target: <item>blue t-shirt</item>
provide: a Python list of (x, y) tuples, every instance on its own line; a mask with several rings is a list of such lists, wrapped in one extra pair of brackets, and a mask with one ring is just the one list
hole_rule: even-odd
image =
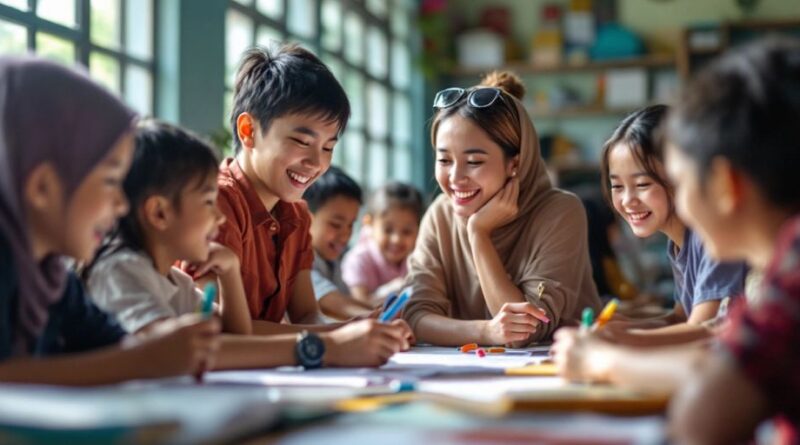
[[(86, 295), (78, 277), (70, 272), (64, 294), (61, 299), (52, 305), (49, 310), (49, 318), (41, 335), (30, 347), (28, 352), (32, 356), (45, 356), (65, 353), (86, 351), (118, 343), (127, 334), (113, 318), (96, 307)], [(16, 278), (12, 255), (1, 233), (0, 236), (0, 362), (14, 356), (14, 339), (17, 311)]]
[(672, 266), (675, 284), (675, 300), (683, 306), (687, 317), (691, 314), (693, 307), (707, 301), (721, 300), (727, 297), (737, 298), (743, 295), (747, 268), (743, 262), (721, 263), (714, 260), (707, 255), (700, 238), (687, 228), (684, 238), (683, 247), (675, 255), (676, 245), (670, 240), (667, 245), (667, 253)]

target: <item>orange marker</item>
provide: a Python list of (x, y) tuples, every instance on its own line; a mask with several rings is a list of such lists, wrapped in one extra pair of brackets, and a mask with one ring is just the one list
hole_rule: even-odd
[(619, 301), (616, 298), (609, 301), (601, 312), (597, 319), (595, 323), (594, 329), (598, 329), (601, 328), (611, 320), (618, 305)]
[(476, 343), (470, 343), (464, 345), (459, 348), (462, 353), (466, 353), (470, 352), (479, 348), (479, 345)]
[(491, 353), (500, 354), (505, 353), (505, 348), (501, 347), (490, 347), (492, 348), (488, 348), (488, 353), (493, 354)]

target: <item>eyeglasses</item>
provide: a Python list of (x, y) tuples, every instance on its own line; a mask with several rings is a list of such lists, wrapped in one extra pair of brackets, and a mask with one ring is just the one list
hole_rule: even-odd
[(491, 106), (501, 95), (501, 89), (493, 87), (480, 87), (467, 89), (455, 87), (445, 89), (438, 92), (434, 98), (433, 109), (439, 109), (451, 107), (457, 103), (467, 94), (467, 99), (468, 105), (474, 108), (485, 108)]

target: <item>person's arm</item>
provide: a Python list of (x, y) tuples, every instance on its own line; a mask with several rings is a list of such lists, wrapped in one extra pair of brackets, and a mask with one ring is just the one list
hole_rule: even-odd
[(293, 324), (326, 324), (320, 315), (319, 306), (314, 296), (314, 291), (311, 278), (311, 270), (308, 269), (299, 271), (295, 279), (291, 291), (287, 311), (289, 319)]
[(757, 425), (768, 416), (768, 407), (767, 400), (762, 392), (727, 360), (716, 354), (706, 360), (703, 367), (686, 379), (683, 387), (673, 399), (669, 408), (670, 431), (674, 439), (679, 443), (691, 445), (696, 444), (712, 445), (718, 444), (742, 443), (750, 439)]
[(81, 386), (111, 384), (133, 379), (154, 378), (192, 374), (198, 372), (205, 363), (213, 363), (218, 345), (219, 322), (212, 320), (202, 321), (196, 315), (177, 320), (170, 326), (164, 324), (161, 329), (155, 329), (152, 335), (144, 337), (128, 337), (121, 346), (111, 346), (86, 352), (41, 358), (27, 357), (0, 362), (0, 382)]
[(485, 320), (459, 320), (433, 313), (429, 313), (418, 319), (415, 328), (415, 333), (417, 338), (420, 342), (443, 346), (459, 346), (468, 343), (486, 344), (482, 332), (484, 331), (486, 322)]
[(319, 305), (323, 313), (333, 318), (341, 320), (346, 320), (355, 317), (364, 316), (374, 312), (374, 308), (353, 298), (338, 291), (333, 291), (326, 294), (319, 299)]
[(556, 332), (551, 350), (560, 375), (572, 381), (592, 381), (609, 383), (636, 390), (672, 393), (687, 381), (700, 365), (703, 359), (708, 353), (708, 342), (697, 342), (679, 346), (644, 349), (611, 344), (599, 339), (595, 334), (582, 334), (575, 328), (562, 328)]

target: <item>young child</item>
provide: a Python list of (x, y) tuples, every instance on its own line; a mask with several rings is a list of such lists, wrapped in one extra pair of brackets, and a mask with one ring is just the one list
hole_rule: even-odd
[[(223, 327), (226, 332), (247, 334), (250, 327), (249, 313), (243, 293), (238, 259), (229, 249), (212, 241), (224, 219), (217, 207), (217, 165), (213, 150), (204, 142), (182, 129), (150, 120), (138, 126), (136, 136), (136, 148), (132, 165), (123, 186), (132, 210), (120, 222), (117, 232), (87, 272), (90, 291), (100, 307), (115, 315), (126, 330), (135, 333), (156, 329), (167, 320), (197, 311), (203, 298), (191, 277), (172, 265), (179, 261), (190, 262), (200, 275), (211, 269), (217, 277), (220, 294)], [(319, 334), (324, 346), (323, 365), (375, 365), (384, 363), (393, 353), (408, 346), (405, 337), (397, 334), (398, 329), (369, 320), (351, 324), (335, 331)], [(249, 337), (235, 335), (222, 337), (217, 363), (218, 368), (262, 367), (297, 364), (301, 360), (294, 355), (297, 339), (295, 335)], [(381, 335), (362, 335), (367, 331), (374, 331)]]
[[(290, 45), (272, 51), (256, 47), (246, 53), (237, 72), (231, 119), (236, 157), (223, 160), (218, 177), (219, 193), (218, 204), (227, 221), (220, 228), (218, 241), (232, 250), (240, 261), (242, 280), (255, 334), (311, 332), (330, 330), (336, 326), (324, 326), (311, 282), (311, 271), (314, 259), (310, 232), (311, 218), (302, 195), (330, 166), (334, 147), (349, 118), (350, 106), (344, 90), (324, 64), (314, 55), (298, 46)], [(391, 325), (371, 325), (376, 329), (366, 334), (380, 336), (388, 328), (394, 336), (412, 338), (406, 323), (398, 322)], [(280, 323), (287, 316), (290, 324)]]
[(349, 289), (342, 279), (341, 264), (341, 257), (351, 237), (353, 226), (358, 216), (362, 200), (362, 191), (356, 182), (337, 167), (332, 166), (319, 180), (309, 187), (304, 196), (312, 215), (311, 234), (315, 257), (312, 273), (312, 281), (315, 295), (324, 314), (334, 318), (341, 319), (367, 315), (373, 312), (373, 307), (351, 297)]
[(730, 326), (720, 334), (721, 344), (709, 349), (707, 342), (648, 349), (614, 346), (593, 335), (576, 335), (573, 329), (558, 331), (554, 359), (568, 376), (582, 380), (590, 378), (640, 389), (653, 389), (669, 393), (678, 391), (670, 406), (670, 429), (677, 443), (698, 444), (747, 443), (759, 423), (769, 418), (776, 419), (781, 437), (777, 443), (797, 443), (800, 415), (798, 370), (800, 333), (798, 262), (800, 255), (800, 176), (800, 158), (797, 151), (800, 129), (795, 120), (800, 111), (800, 41), (766, 40), (735, 49), (704, 68), (683, 92), (667, 126), (666, 171), (675, 188), (675, 203), (679, 216), (701, 236), (710, 256), (718, 260), (745, 260), (757, 270), (766, 270), (762, 283), (746, 300), (736, 301), (730, 315)]
[(409, 261), (409, 281), (413, 293), (403, 313), (420, 341), (440, 345), (461, 345), (467, 343), (520, 346), (549, 339), (558, 326), (578, 323), (583, 307), (601, 308), (593, 280), (588, 253), (586, 217), (579, 199), (573, 195), (553, 188), (545, 169), (535, 128), (522, 102), (524, 87), (519, 78), (510, 73), (492, 73), (478, 86), (469, 89), (451, 88), (440, 91), (434, 99), (435, 114), (431, 128), (431, 138), (436, 158), (435, 176), (442, 193), (427, 210), (421, 224), (419, 238)]
[(617, 323), (608, 330), (616, 335), (616, 340), (644, 345), (688, 341), (711, 335), (701, 324), (716, 317), (722, 299), (740, 296), (743, 291), (747, 267), (742, 263), (719, 263), (708, 257), (698, 236), (675, 214), (672, 188), (665, 175), (660, 145), (655, 140), (657, 130), (667, 115), (668, 107), (656, 104), (635, 112), (624, 119), (604, 146), (601, 163), (604, 190), (613, 207), (628, 224), (637, 237), (648, 237), (660, 231), (669, 238), (667, 254), (673, 267), (676, 301), (674, 312), (663, 321), (671, 326), (628, 332), (628, 328), (647, 325), (640, 323)]
[(356, 247), (345, 255), (342, 265), (343, 278), (353, 296), (368, 305), (381, 304), (388, 295), (399, 291), (403, 286), (407, 272), (406, 260), (414, 248), (421, 218), (424, 211), (422, 194), (412, 186), (398, 182), (390, 182), (375, 191), (371, 197), (363, 223), (362, 233)]
[(32, 58), (0, 58), (0, 118), (3, 124), (0, 139), (0, 381), (68, 385), (108, 384), (130, 379), (161, 377), (196, 373), (214, 360), (219, 324), (214, 320), (204, 321), (193, 315), (178, 320), (144, 338), (125, 337), (125, 331), (111, 318), (91, 303), (76, 276), (65, 269), (63, 257), (89, 261), (105, 234), (129, 207), (120, 186), (130, 163), (133, 146), (131, 131), (134, 114), (108, 92), (95, 84), (85, 75), (55, 63)]

